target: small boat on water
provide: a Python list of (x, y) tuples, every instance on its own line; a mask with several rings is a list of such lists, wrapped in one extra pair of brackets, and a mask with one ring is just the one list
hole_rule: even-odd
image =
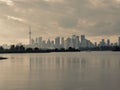
[(0, 57), (0, 60), (7, 59), (9, 58), (4, 57)]

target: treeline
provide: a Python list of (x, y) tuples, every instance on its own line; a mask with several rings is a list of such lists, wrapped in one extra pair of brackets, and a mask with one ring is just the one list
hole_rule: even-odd
[(15, 45), (17, 46), (13, 45), (10, 45), (12, 46), (8, 49), (4, 49), (1, 45), (0, 48), (0, 53), (42, 53), (57, 52), (73, 52), (88, 51), (120, 51), (120, 47), (116, 46), (110, 46), (96, 47), (90, 48), (86, 47), (86, 48), (81, 47), (78, 49), (77, 49), (70, 47), (67, 49), (62, 48), (60, 49), (55, 48), (57, 49), (40, 49), (36, 47), (37, 48), (25, 48), (23, 45), (19, 46)]
[(102, 47), (98, 47), (86, 48), (80, 48), (81, 51), (85, 51), (89, 50), (90, 51), (120, 51), (120, 47), (118, 46), (100, 46)]
[(12, 46), (8, 49), (4, 49), (1, 45), (0, 48), (0, 53), (43, 53), (56, 52), (76, 52), (74, 51), (79, 52), (80, 50), (69, 47), (67, 50), (63, 48), (59, 49), (55, 48), (57, 49), (40, 49), (36, 47), (37, 48), (25, 48), (23, 45), (19, 46), (15, 45), (17, 46), (14, 45), (10, 45)]

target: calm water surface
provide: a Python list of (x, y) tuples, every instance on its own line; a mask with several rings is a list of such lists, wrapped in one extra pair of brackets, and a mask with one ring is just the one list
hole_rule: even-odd
[(0, 55), (1, 56), (7, 57), (10, 59), (0, 61), (0, 90), (120, 90), (120, 52), (79, 52), (75, 53), (54, 53), (34, 54), (4, 54)]

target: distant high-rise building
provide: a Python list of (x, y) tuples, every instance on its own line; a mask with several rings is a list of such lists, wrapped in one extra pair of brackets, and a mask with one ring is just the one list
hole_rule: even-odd
[(60, 49), (60, 37), (56, 37), (55, 40), (55, 48)]
[(31, 38), (31, 44), (33, 45), (35, 43), (33, 38), (32, 40)]
[(81, 35), (81, 41), (82, 43), (85, 39), (85, 35)]
[(51, 49), (55, 49), (54, 41), (51, 41)]
[(51, 43), (49, 38), (47, 41), (47, 45), (46, 45), (49, 50), (51, 47)]
[(39, 42), (39, 38), (37, 38), (36, 37), (35, 44), (38, 44)]
[(42, 37), (38, 37), (38, 43), (39, 45), (42, 44)]
[(43, 40), (42, 45), (42, 49), (46, 49), (46, 42), (47, 41)]
[(97, 42), (95, 42), (94, 46), (97, 47)]
[(111, 42), (111, 46), (114, 46), (113, 42), (112, 44)]
[(73, 35), (72, 38), (72, 43), (71, 41), (72, 46), (70, 47), (75, 48), (76, 44), (76, 35)]
[(94, 47), (95, 46), (90, 40), (86, 40), (86, 46), (85, 47), (89, 48), (87, 47), (91, 48), (89, 47)]
[(100, 46), (105, 46), (105, 41), (106, 40), (102, 39), (99, 45)]
[(62, 37), (61, 40), (61, 48), (64, 48), (64, 37)]
[(72, 42), (71, 38), (67, 38), (65, 44), (66, 42), (65, 47), (67, 49), (70, 47), (72, 47)]
[(40, 37), (39, 36), (38, 41), (39, 48), (42, 48), (42, 37)]
[(6, 44), (4, 44), (1, 46), (5, 49), (10, 49), (10, 46)]
[(76, 36), (76, 42), (75, 49), (79, 49), (80, 39), (79, 41), (79, 36)]
[(80, 47), (87, 47), (87, 40), (85, 39), (85, 35), (81, 35), (81, 43)]
[(107, 42), (107, 46), (110, 46), (110, 40), (108, 38)]

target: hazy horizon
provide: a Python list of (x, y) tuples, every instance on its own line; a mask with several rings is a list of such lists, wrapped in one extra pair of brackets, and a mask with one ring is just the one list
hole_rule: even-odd
[(44, 39), (49, 39), (47, 38), (53, 39), (58, 36), (62, 37), (68, 37), (75, 34), (75, 35), (79, 35), (85, 34), (87, 38), (91, 40), (92, 42), (97, 41), (97, 42), (101, 40), (103, 38), (107, 39), (109, 38), (113, 42), (117, 42), (118, 38), (119, 35), (120, 37), (120, 25), (119, 27), (120, 19), (120, 11), (119, 13), (120, 7), (120, 0), (0, 0), (0, 44), (9, 44), (22, 42), (23, 43), (28, 43), (28, 39), (29, 25), (31, 25), (32, 29), (32, 36), (33, 38), (41, 36)]

